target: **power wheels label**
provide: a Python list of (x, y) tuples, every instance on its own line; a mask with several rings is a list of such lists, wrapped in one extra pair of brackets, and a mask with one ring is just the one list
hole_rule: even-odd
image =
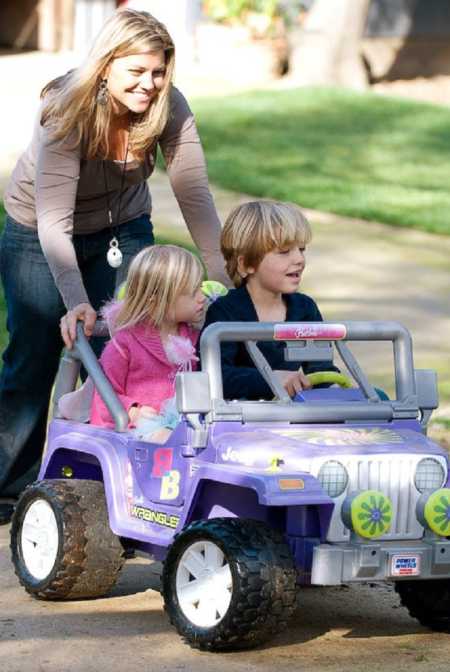
[(409, 554), (411, 555), (393, 555), (391, 559), (391, 576), (420, 576), (420, 555)]
[(178, 525), (180, 520), (179, 516), (160, 511), (155, 510), (137, 505), (133, 505), (131, 509), (131, 516), (147, 522), (154, 523), (164, 527), (175, 529)]

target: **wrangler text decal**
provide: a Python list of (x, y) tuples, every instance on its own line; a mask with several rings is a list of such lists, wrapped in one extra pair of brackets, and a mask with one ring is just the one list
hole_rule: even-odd
[(155, 523), (164, 527), (175, 528), (178, 526), (180, 519), (178, 516), (136, 505), (133, 505), (131, 509), (131, 516), (148, 522)]

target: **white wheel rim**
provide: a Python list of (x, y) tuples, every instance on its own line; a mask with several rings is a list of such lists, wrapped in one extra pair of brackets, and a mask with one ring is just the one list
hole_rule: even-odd
[(23, 521), (21, 533), (21, 545), (23, 562), (28, 572), (37, 580), (43, 580), (49, 575), (55, 563), (58, 550), (59, 537), (57, 524), (54, 512), (48, 502), (42, 499), (38, 499), (32, 503), (26, 512)]
[(214, 542), (203, 540), (195, 543), (188, 547), (181, 557), (176, 574), (176, 591), (178, 602), (183, 613), (194, 625), (206, 628), (213, 627), (223, 619), (230, 605), (233, 583), (230, 568), (222, 551)]

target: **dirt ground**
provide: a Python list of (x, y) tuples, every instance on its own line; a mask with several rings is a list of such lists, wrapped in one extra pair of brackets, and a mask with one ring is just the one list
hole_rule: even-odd
[(333, 588), (307, 588), (299, 591), (297, 612), (288, 629), (264, 647), (253, 651), (219, 654), (195, 651), (183, 642), (166, 618), (159, 592), (159, 565), (140, 558), (128, 561), (119, 581), (109, 597), (97, 600), (60, 603), (39, 601), (28, 596), (18, 583), (9, 560), (9, 527), (1, 527), (0, 532), (0, 669), (4, 672), (134, 672), (174, 671), (195, 672), (200, 668), (208, 672), (254, 672), (294, 670), (321, 672), (351, 671), (356, 672), (448, 672), (450, 665), (450, 634), (434, 633), (422, 627), (401, 607), (391, 585)]

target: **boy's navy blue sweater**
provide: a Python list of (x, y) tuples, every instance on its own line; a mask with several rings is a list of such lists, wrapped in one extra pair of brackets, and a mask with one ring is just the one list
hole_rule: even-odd
[[(225, 399), (236, 399), (245, 398), (250, 400), (261, 399), (273, 399), (273, 393), (254, 365), (246, 349), (245, 344), (241, 343), (221, 343), (221, 354), (224, 395)], [(254, 305), (245, 285), (238, 288), (230, 290), (227, 295), (219, 298), (210, 306), (207, 312), (204, 328), (213, 323), (234, 321), (251, 322), (259, 321)], [(287, 309), (286, 322), (315, 322), (322, 321), (322, 316), (314, 300), (306, 295), (298, 293), (283, 295)], [(284, 358), (285, 342), (272, 341), (268, 342), (259, 342), (258, 346), (273, 370), (298, 370), (301, 362), (286, 362)], [(302, 367), (305, 374), (317, 371), (339, 371), (331, 361), (305, 362)]]

